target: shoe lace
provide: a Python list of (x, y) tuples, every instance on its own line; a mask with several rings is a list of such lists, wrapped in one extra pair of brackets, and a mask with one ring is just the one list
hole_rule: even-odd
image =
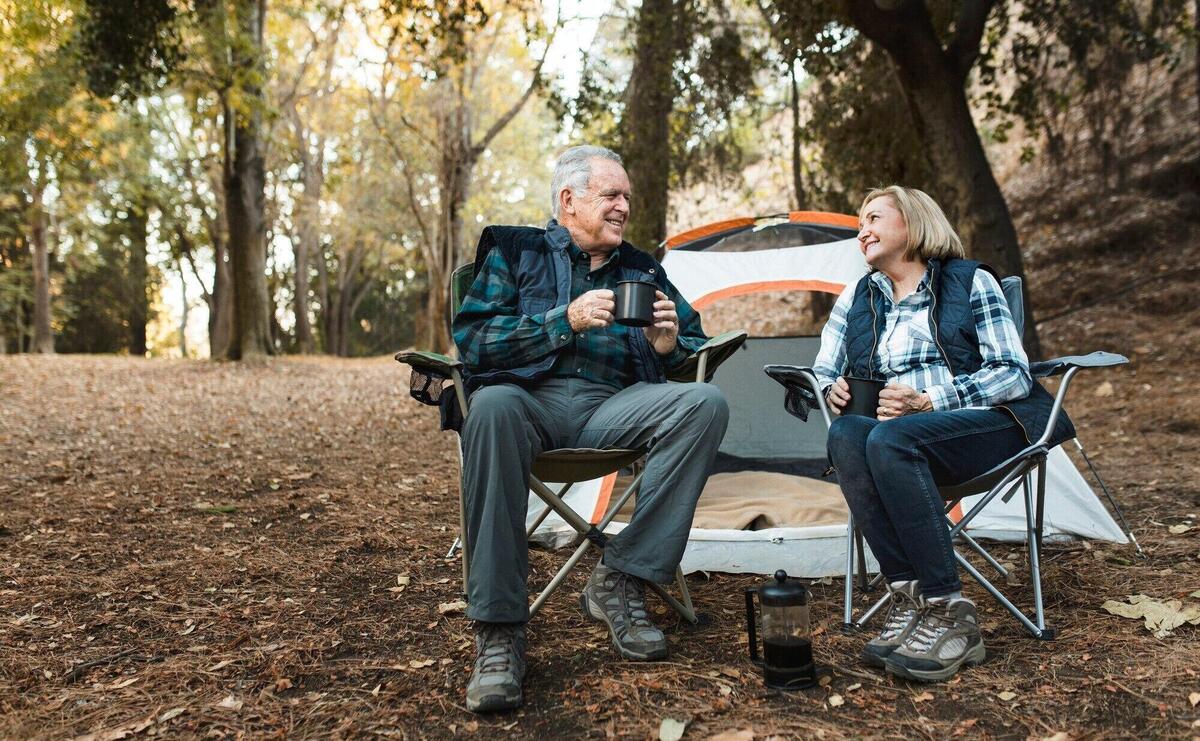
[(619, 595), (621, 603), (629, 617), (631, 627), (637, 628), (654, 627), (645, 608), (645, 599), (644, 586), (639, 578), (620, 572), (615, 572), (611, 575), (609, 587), (611, 591)]
[(502, 625), (491, 625), (480, 629), (481, 645), (476, 663), (476, 670), (481, 673), (505, 672), (509, 671), (511, 662), (517, 653), (517, 644), (520, 633), (520, 628), (516, 626)]
[(956, 621), (947, 603), (937, 602), (926, 602), (922, 600), (922, 604), (918, 612), (918, 621), (905, 643), (906, 647), (912, 650), (924, 652), (929, 650), (948, 630), (955, 626)]
[(917, 612), (917, 606), (910, 596), (900, 591), (894, 591), (889, 609), (886, 615), (883, 629), (880, 637), (885, 640), (891, 640), (901, 634), (906, 627), (910, 624)]

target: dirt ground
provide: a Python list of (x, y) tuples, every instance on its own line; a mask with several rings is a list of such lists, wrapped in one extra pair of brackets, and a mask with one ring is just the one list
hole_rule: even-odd
[[(664, 717), (687, 722), (688, 738), (734, 731), (750, 736), (1186, 736), (1200, 734), (1200, 710), (1188, 697), (1200, 689), (1200, 629), (1187, 625), (1159, 640), (1137, 622), (1101, 611), (1101, 602), (1137, 593), (1185, 600), (1200, 587), (1200, 527), (1172, 535), (1170, 525), (1199, 524), (1198, 403), (1189, 385), (1197, 329), (1177, 325), (1167, 335), (1155, 330), (1164, 307), (1157, 309), (1102, 316), (1099, 309), (1072, 314), (1072, 333), (1100, 334), (1131, 351), (1132, 365), (1096, 375), (1071, 408), (1150, 558), (1139, 560), (1128, 546), (1078, 543), (1048, 546), (1045, 573), (1048, 612), (1060, 636), (1048, 644), (1031, 640), (976, 589), (990, 660), (947, 685), (915, 686), (861, 666), (855, 654), (863, 638), (838, 633), (838, 583), (814, 586), (817, 660), (833, 670), (828, 686), (790, 695), (766, 691), (746, 656), (740, 593), (757, 578), (719, 574), (691, 576), (690, 587), (706, 621), (699, 627), (682, 626), (663, 610), (673, 657), (656, 665), (618, 661), (603, 632), (580, 616), (574, 597), (580, 576), (533, 622), (526, 706), (517, 713), (481, 718), (464, 711), (461, 700), (472, 657), (469, 625), (459, 612), (438, 609), (459, 599), (459, 562), (442, 558), (454, 535), (457, 453), (428, 410), (407, 398), (405, 369), (391, 361), (277, 360), (254, 366), (102, 357), (0, 357), (0, 736), (8, 738), (122, 738), (140, 733), (182, 737), (429, 737), (503, 733), (521, 737), (606, 736), (656, 737)], [(560, 556), (534, 552), (535, 579), (547, 579)], [(1097, 396), (1092, 389), (1111, 382), (1113, 396)], [(1008, 559), (1022, 564), (1023, 552), (1012, 547)]]
[[(1200, 299), (1192, 272), (1200, 259), (1197, 152), (1193, 149), (1138, 174), (1121, 198), (1066, 197), (1089, 186), (1016, 190), (1011, 201), (1028, 248), (1030, 275), (1045, 349), (1053, 355), (1109, 348), (1130, 355), (1130, 365), (1084, 377), (1069, 403), (1077, 425), (1149, 557), (1142, 560), (1127, 546), (1093, 543), (1048, 544), (1043, 567), (1047, 609), (1058, 640), (1035, 642), (976, 588), (990, 660), (944, 685), (916, 686), (863, 667), (856, 657), (863, 638), (838, 632), (840, 581), (814, 585), (817, 659), (832, 671), (827, 685), (791, 695), (767, 691), (746, 657), (741, 591), (758, 577), (694, 574), (688, 582), (705, 621), (691, 628), (660, 609), (672, 652), (670, 661), (645, 665), (617, 660), (605, 633), (581, 617), (575, 598), (582, 571), (533, 623), (525, 707), (516, 713), (476, 718), (461, 705), (472, 656), (470, 625), (451, 604), (460, 598), (459, 561), (443, 559), (456, 525), (457, 458), (452, 437), (437, 431), (435, 415), (407, 397), (407, 370), (389, 360), (281, 359), (255, 365), (97, 357), (0, 357), (0, 738), (248, 737), (429, 737), (509, 735), (524, 738), (628, 736), (657, 739), (664, 718), (686, 722), (688, 738), (843, 737), (1200, 737), (1200, 628), (1187, 624), (1158, 639), (1138, 621), (1110, 615), (1100, 604), (1138, 594), (1197, 605), (1200, 576), (1200, 400), (1194, 390), (1200, 335)], [(562, 556), (535, 551), (534, 579), (544, 583)], [(1019, 579), (1012, 591), (1029, 605), (1029, 587)], [(1019, 567), (1023, 550), (1000, 548)]]

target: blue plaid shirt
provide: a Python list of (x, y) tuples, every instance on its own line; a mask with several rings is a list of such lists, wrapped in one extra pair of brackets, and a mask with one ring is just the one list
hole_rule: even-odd
[[(934, 411), (968, 408), (985, 408), (1027, 396), (1032, 387), (1027, 358), (999, 283), (987, 270), (977, 270), (974, 275), (970, 299), (983, 362), (976, 373), (953, 376), (930, 332), (929, 313), (933, 296), (928, 284), (930, 276), (927, 272), (915, 291), (898, 302), (894, 302), (891, 281), (882, 272), (874, 272), (869, 277), (883, 293), (887, 307), (884, 330), (879, 339), (876, 352), (887, 381), (910, 386), (929, 395)], [(822, 332), (821, 348), (814, 365), (814, 372), (824, 390), (846, 372), (846, 319), (857, 287), (852, 283), (840, 295)]]
[[(517, 368), (529, 365), (551, 353), (558, 353), (551, 376), (581, 378), (622, 388), (635, 382), (629, 349), (628, 332), (644, 330), (615, 324), (574, 334), (567, 318), (567, 305), (554, 307), (540, 313), (525, 315), (520, 312), (516, 277), (499, 249), (493, 249), (488, 255), (453, 322), (453, 336), (461, 358), (470, 371)], [(699, 315), (668, 281), (666, 293), (675, 304), (680, 324), (676, 349), (664, 356), (659, 356), (668, 375), (706, 342)], [(594, 270), (590, 269), (590, 257), (571, 241), (566, 248), (572, 264), (571, 300), (593, 289), (617, 289), (619, 252), (614, 251), (606, 262)], [(564, 229), (551, 220), (549, 229)]]

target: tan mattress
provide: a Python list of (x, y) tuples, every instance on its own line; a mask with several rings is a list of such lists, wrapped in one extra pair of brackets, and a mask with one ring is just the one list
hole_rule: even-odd
[[(847, 510), (840, 489), (836, 483), (804, 477), (762, 472), (719, 473), (710, 477), (699, 501), (692, 527), (706, 529), (739, 529), (758, 530), (776, 527), (844, 524), (847, 518)], [(632, 498), (617, 516), (616, 520), (627, 522), (635, 506)], [(618, 478), (613, 495), (615, 500), (632, 479), (623, 476)]]

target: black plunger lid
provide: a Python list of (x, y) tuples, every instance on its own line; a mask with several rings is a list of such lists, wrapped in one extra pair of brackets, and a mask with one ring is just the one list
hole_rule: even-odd
[(759, 589), (760, 602), (765, 606), (775, 606), (784, 607), (806, 605), (809, 599), (809, 593), (806, 587), (798, 580), (794, 579), (789, 580), (785, 571), (779, 570), (774, 573), (774, 578), (763, 584)]

